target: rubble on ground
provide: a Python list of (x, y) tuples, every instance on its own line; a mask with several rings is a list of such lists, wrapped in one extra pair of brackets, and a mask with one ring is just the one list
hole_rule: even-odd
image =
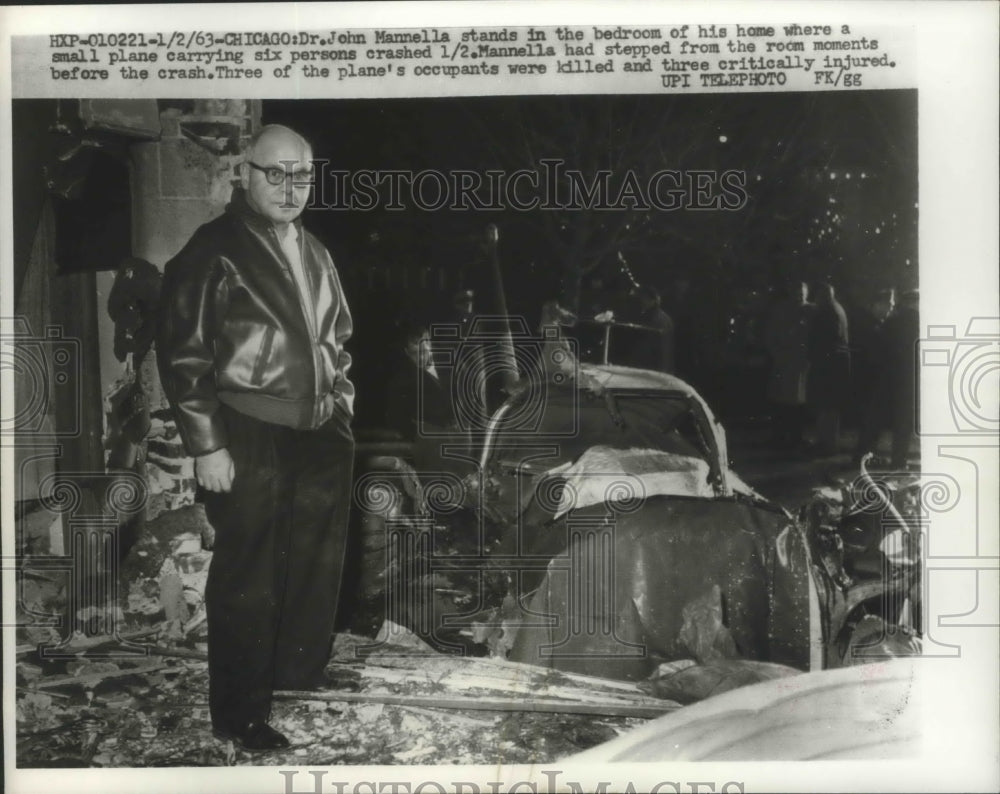
[[(338, 633), (328, 669), (329, 686), (314, 693), (276, 693), (271, 723), (293, 743), (287, 750), (252, 755), (212, 736), (208, 707), (207, 632), (204, 616), (204, 590), (212, 554), (203, 541), (211, 535), (201, 507), (196, 504), (153, 519), (120, 568), (119, 603), (86, 605), (69, 618), (76, 631), (65, 639), (51, 619), (67, 609), (66, 582), (25, 562), (19, 595), (16, 677), (17, 760), (20, 767), (116, 767), (252, 765), (421, 764), (543, 764), (600, 744), (673, 709), (742, 685), (798, 673), (790, 668), (733, 658), (732, 640), (722, 624), (717, 592), (707, 594), (705, 607), (685, 615), (684, 631), (692, 657), (663, 664), (647, 682), (625, 682), (574, 675), (505, 660), (504, 608), (471, 625), (470, 638), (484, 656), (449, 655), (431, 648), (403, 627), (385, 621), (377, 638)], [(817, 492), (835, 518), (844, 508), (846, 489)], [(913, 483), (904, 483), (900, 495), (910, 498)]]
[[(270, 722), (292, 741), (289, 749), (266, 754), (248, 754), (212, 736), (207, 703), (207, 664), (203, 658), (178, 658), (184, 648), (154, 648), (152, 655), (99, 661), (81, 657), (71, 661), (25, 662), (18, 666), (18, 760), (23, 767), (128, 767), (254, 764), (490, 764), (541, 763), (599, 744), (644, 722), (646, 718), (614, 714), (632, 707), (649, 707), (649, 717), (671, 710), (675, 704), (644, 695), (634, 683), (589, 681), (501, 660), (449, 657), (403, 645), (380, 644), (369, 638), (338, 634), (329, 668), (331, 686), (315, 693), (277, 693)], [(562, 712), (575, 706), (609, 714), (575, 714)], [(547, 712), (524, 711), (540, 703), (554, 709)], [(463, 698), (474, 702), (475, 708), (462, 708)]]
[(257, 764), (482, 764), (543, 762), (599, 744), (675, 706), (650, 696), (633, 684), (574, 679), (554, 672), (490, 658), (450, 657), (433, 650), (406, 629), (386, 621), (376, 638), (339, 634), (336, 639), (328, 671), (330, 687), (315, 693), (277, 693), (271, 723), (288, 736), (293, 746), (277, 754), (250, 754), (212, 736), (208, 707), (207, 628), (204, 619), (204, 590), (213, 552), (202, 544), (208, 527), (202, 508), (194, 505), (154, 518), (119, 568), (119, 602), (83, 606), (71, 617), (77, 630), (67, 639), (37, 616), (65, 613), (71, 600), (59, 578), (25, 568), (19, 614), (17, 680), (18, 765), (25, 767), (128, 767)]

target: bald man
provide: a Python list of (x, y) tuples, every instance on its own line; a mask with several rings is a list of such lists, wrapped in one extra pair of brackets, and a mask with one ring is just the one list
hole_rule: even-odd
[(206, 593), (209, 636), (210, 711), (215, 734), (256, 752), (288, 747), (287, 739), (267, 723), (274, 689), (311, 689), (324, 684), (344, 555), (353, 461), (352, 417), (354, 389), (347, 375), (352, 359), (343, 346), (352, 333), (352, 321), (330, 253), (300, 224), (314, 178), (311, 145), (293, 130), (275, 125), (265, 127), (250, 141), (237, 186), (223, 215), (201, 227), (165, 269), (157, 350), (161, 378), (203, 492), (207, 515), (217, 533)]

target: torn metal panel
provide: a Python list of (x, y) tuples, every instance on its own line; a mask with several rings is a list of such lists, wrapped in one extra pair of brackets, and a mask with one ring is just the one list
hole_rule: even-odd
[[(808, 667), (809, 655), (808, 567), (804, 544), (790, 541), (787, 516), (732, 500), (707, 500), (651, 497), (632, 513), (609, 513), (602, 504), (573, 512), (557, 532), (537, 537), (540, 546), (551, 548), (556, 533), (564, 551), (555, 551), (544, 573), (521, 578), (528, 583), (521, 595), (526, 609), (536, 620), (519, 626), (511, 653), (512, 659), (588, 674), (633, 679), (646, 678), (661, 661), (696, 657), (699, 644), (696, 625), (707, 626), (711, 621), (694, 613), (717, 611), (716, 623), (726, 628), (734, 647), (721, 655), (734, 652), (741, 658)], [(710, 597), (716, 586), (720, 595), (716, 604)], [(542, 550), (528, 546), (527, 554)]]

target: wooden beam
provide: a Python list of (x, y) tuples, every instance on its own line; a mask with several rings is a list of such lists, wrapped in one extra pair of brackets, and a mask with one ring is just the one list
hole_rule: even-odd
[(96, 684), (106, 679), (136, 675), (141, 675), (167, 668), (166, 662), (155, 662), (147, 665), (85, 675), (66, 675), (45, 679), (40, 679), (32, 684), (31, 688), (35, 690), (44, 690), (55, 687), (71, 685), (87, 686)]
[[(126, 633), (118, 636), (110, 635), (99, 635), (74, 639), (62, 646), (50, 646), (51, 651), (57, 651), (62, 655), (76, 655), (95, 648), (110, 644), (120, 645), (124, 641), (128, 641), (158, 633), (160, 629), (154, 627)], [(16, 655), (21, 655), (39, 650), (39, 644), (25, 644), (16, 647)], [(123, 646), (124, 650), (129, 650), (128, 646)]]
[(452, 710), (547, 713), (578, 714), (652, 719), (681, 708), (678, 704), (666, 700), (663, 705), (616, 703), (585, 703), (550, 699), (518, 700), (502, 698), (485, 698), (403, 695), (384, 693), (362, 693), (318, 691), (279, 690), (274, 692), (274, 698), (285, 700), (305, 700), (353, 703), (381, 703), (386, 705), (415, 706), (426, 708)]

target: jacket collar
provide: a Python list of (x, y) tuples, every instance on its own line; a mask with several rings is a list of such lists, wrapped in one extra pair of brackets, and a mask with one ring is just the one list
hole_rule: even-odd
[[(232, 192), (230, 202), (226, 207), (225, 212), (239, 218), (253, 229), (265, 234), (275, 226), (268, 218), (261, 215), (252, 208), (247, 199), (245, 190), (239, 186), (235, 186)], [(292, 222), (301, 237), (302, 225), (301, 215)]]

